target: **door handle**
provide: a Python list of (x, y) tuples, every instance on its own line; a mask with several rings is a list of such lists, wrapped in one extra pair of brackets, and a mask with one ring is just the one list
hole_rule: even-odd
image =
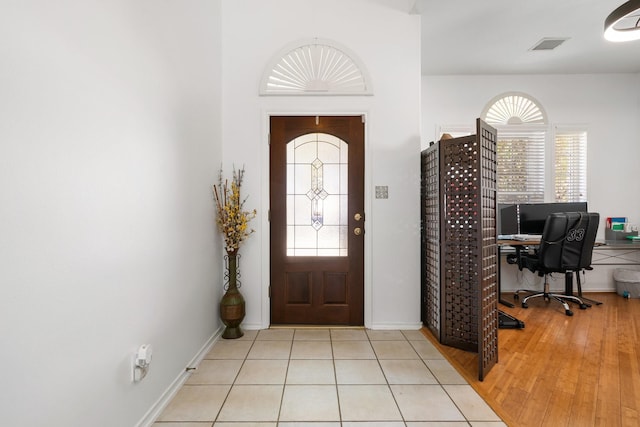
[(363, 217), (360, 213), (356, 213), (354, 216), (354, 220), (356, 221), (360, 221)]
[(363, 231), (362, 230), (360, 227), (355, 227), (353, 231), (355, 235), (359, 236), (360, 235), (361, 235)]

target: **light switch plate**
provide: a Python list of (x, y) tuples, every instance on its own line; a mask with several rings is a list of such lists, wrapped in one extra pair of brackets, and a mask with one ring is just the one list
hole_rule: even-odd
[(375, 198), (378, 199), (388, 199), (388, 186), (375, 186)]

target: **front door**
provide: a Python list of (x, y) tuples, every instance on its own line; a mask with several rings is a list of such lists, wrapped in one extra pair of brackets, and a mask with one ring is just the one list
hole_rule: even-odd
[(364, 125), (362, 116), (273, 116), (270, 120), (270, 214), (271, 324), (364, 325)]

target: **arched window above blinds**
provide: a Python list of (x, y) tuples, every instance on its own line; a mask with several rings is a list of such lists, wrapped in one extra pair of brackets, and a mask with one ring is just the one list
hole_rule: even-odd
[(537, 101), (531, 97), (522, 93), (513, 92), (511, 93), (503, 94), (496, 97), (487, 104), (481, 116), (484, 121), (492, 125), (507, 125), (530, 124), (547, 124), (547, 119), (546, 114)]
[(263, 75), (259, 95), (372, 95), (371, 82), (365, 68), (355, 54), (351, 52), (346, 48), (332, 41), (314, 39), (311, 41), (295, 44), (281, 50), (270, 62)]
[(506, 93), (493, 98), (486, 106), (481, 116), (484, 121), (498, 128), (498, 143), (497, 147), (498, 165), (498, 203), (540, 203), (545, 201), (545, 165), (546, 115), (538, 102), (528, 95), (521, 93)]
[(497, 96), (488, 103), (482, 113), (481, 118), (498, 129), (497, 155), (498, 159), (498, 203), (539, 203), (547, 201), (564, 202), (578, 202), (587, 200), (586, 163), (587, 139), (586, 127), (580, 126), (568, 129), (556, 127), (553, 137), (548, 138), (548, 122), (546, 113), (538, 101), (524, 93), (513, 92)]

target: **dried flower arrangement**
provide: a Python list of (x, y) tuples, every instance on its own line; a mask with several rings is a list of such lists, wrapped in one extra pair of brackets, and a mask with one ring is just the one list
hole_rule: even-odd
[(240, 192), (244, 174), (244, 168), (236, 170), (234, 166), (232, 179), (230, 185), (227, 179), (223, 180), (223, 173), (221, 168), (220, 172), (218, 185), (213, 185), (213, 191), (216, 204), (217, 215), (216, 222), (220, 231), (223, 235), (227, 253), (237, 253), (240, 244), (256, 230), (248, 228), (249, 221), (255, 217), (257, 213), (255, 209), (251, 211), (244, 211), (244, 205), (247, 198), (241, 199)]

